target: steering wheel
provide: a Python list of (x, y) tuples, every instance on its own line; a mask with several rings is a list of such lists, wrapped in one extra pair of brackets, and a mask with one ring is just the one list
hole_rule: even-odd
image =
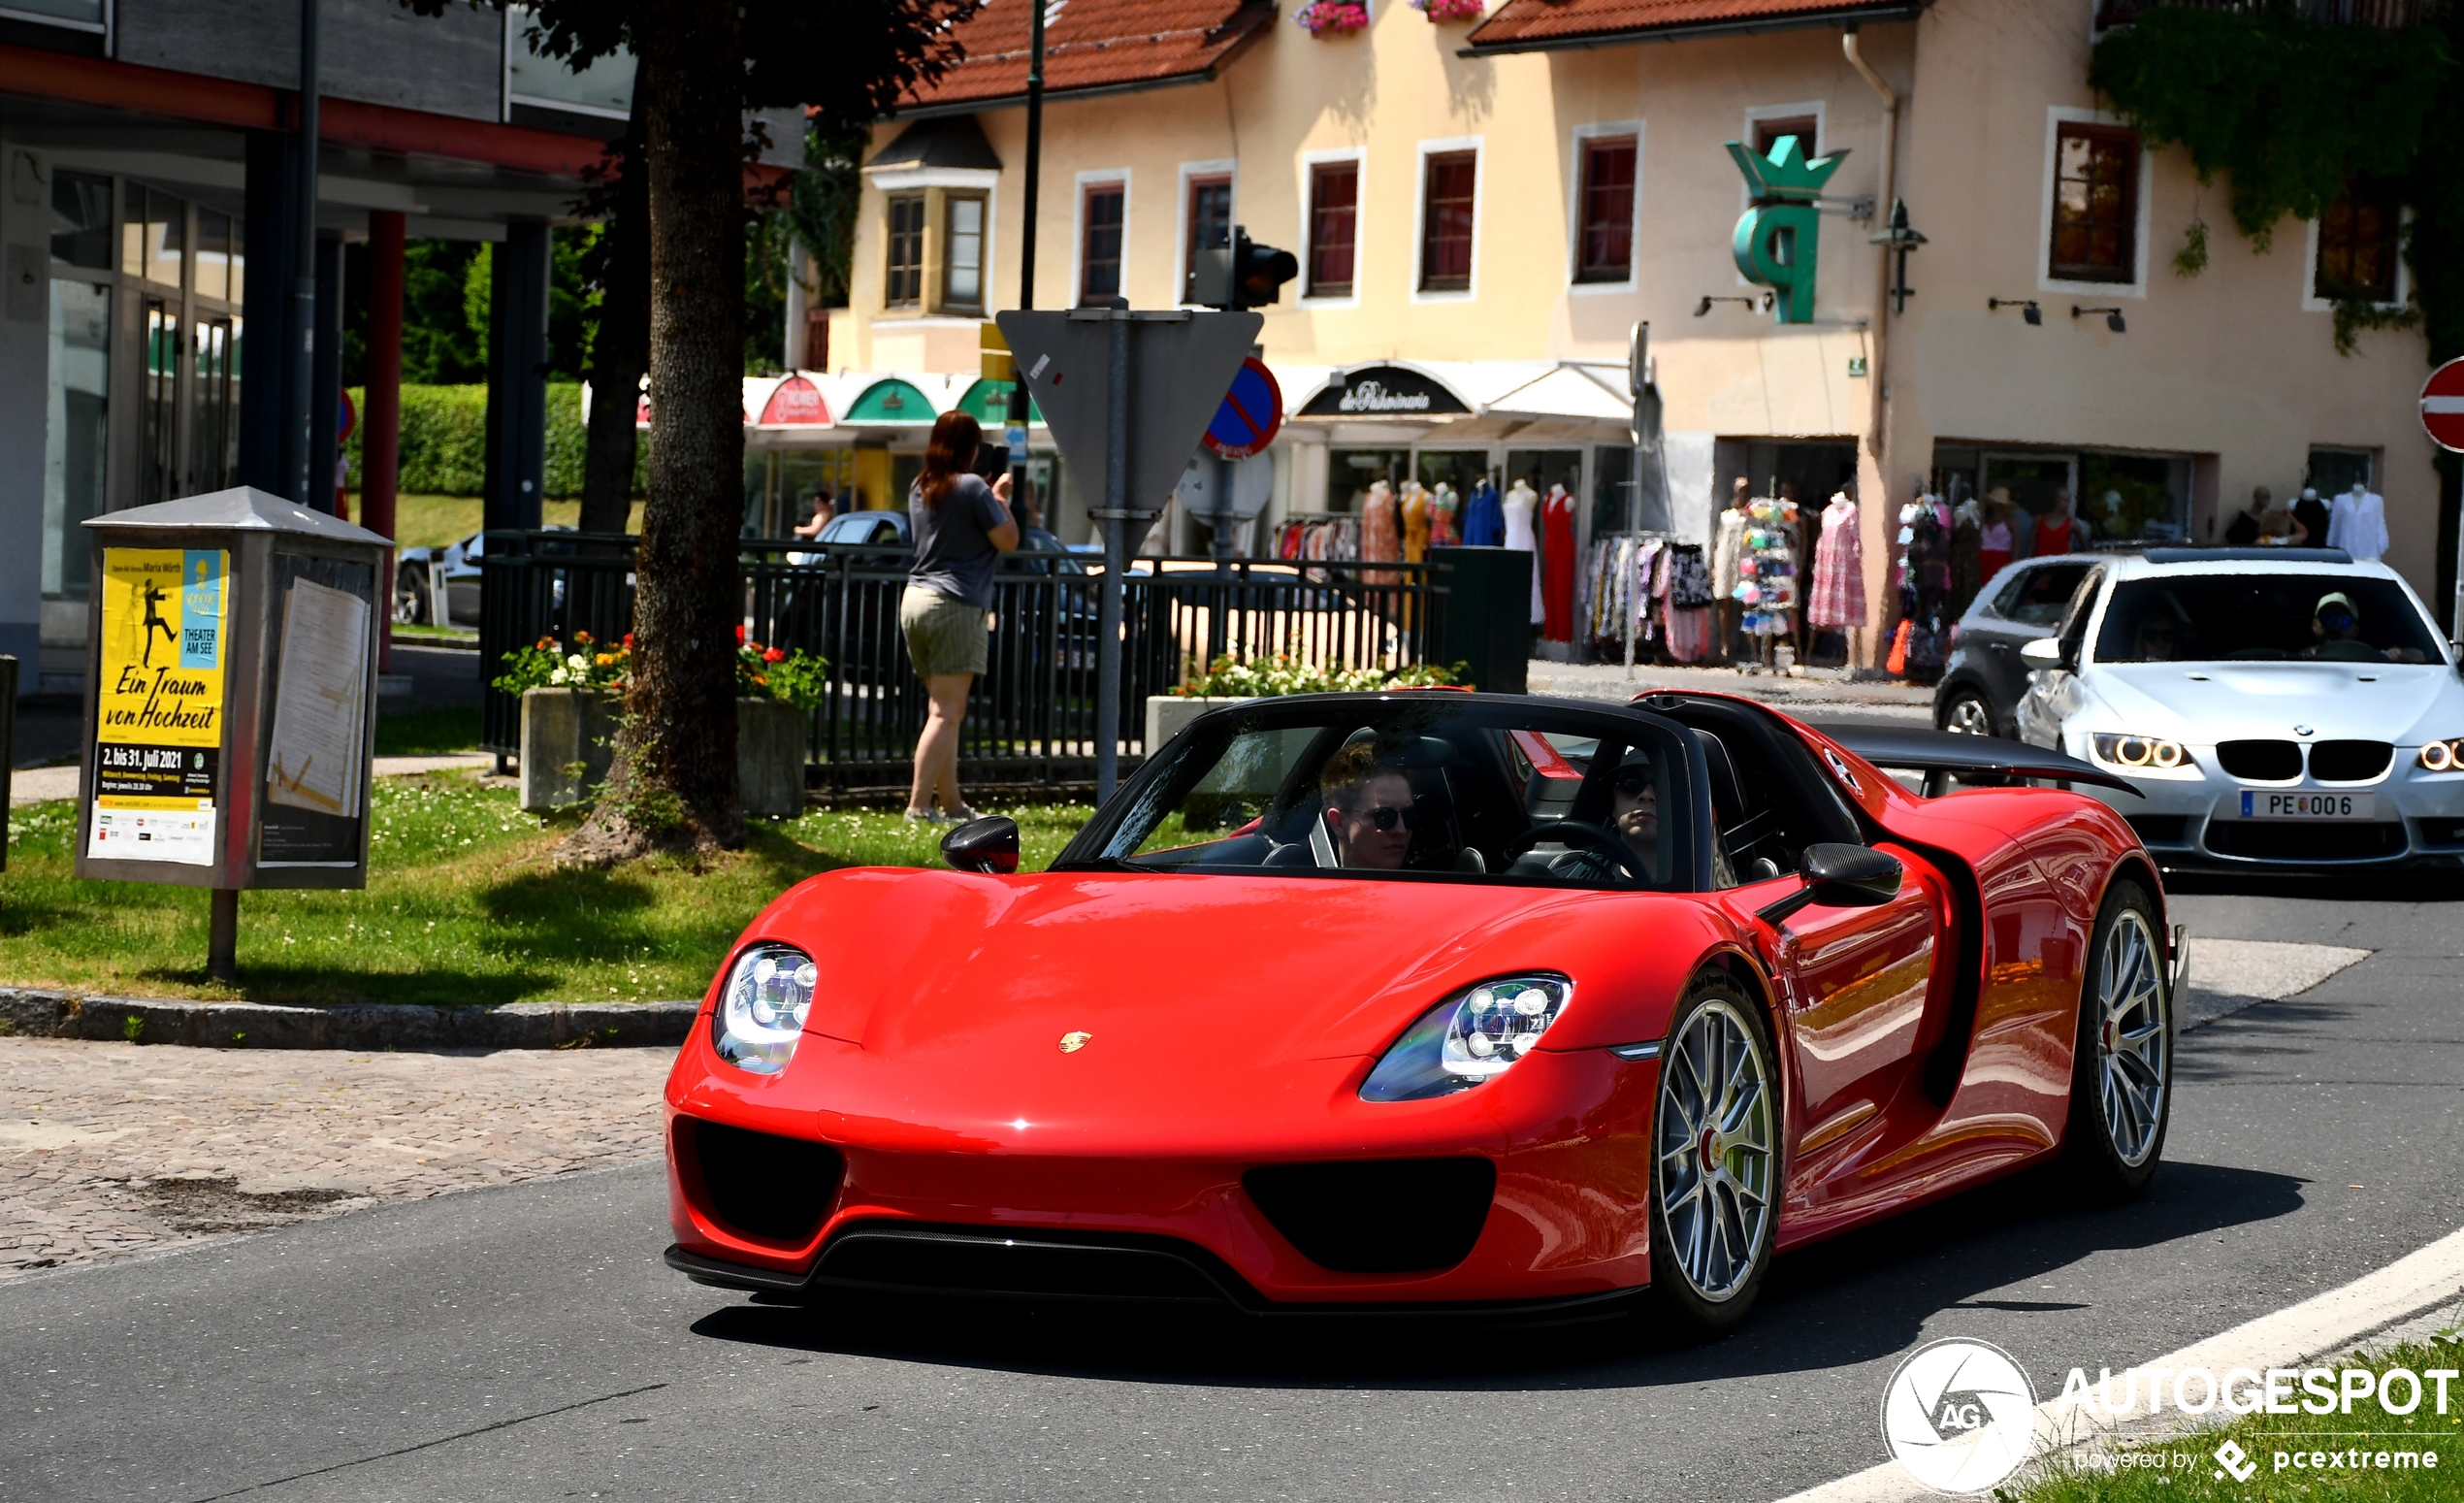
[(1508, 866), (1544, 841), (1554, 840), (1585, 849), (1590, 855), (1605, 858), (1622, 873), (1634, 881), (1647, 886), (1655, 879), (1625, 840), (1598, 825), (1567, 819), (1539, 821), (1508, 844), (1503, 855)]

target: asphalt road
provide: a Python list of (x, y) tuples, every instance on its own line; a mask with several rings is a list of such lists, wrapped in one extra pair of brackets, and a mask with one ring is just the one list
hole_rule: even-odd
[(2198, 933), (2359, 945), (2379, 953), (2303, 997), (2249, 1010), (2186, 1037), (2168, 1163), (2140, 1204), (2095, 1212), (2066, 1205), (2036, 1179), (2012, 1181), (1783, 1260), (1750, 1328), (1707, 1349), (1667, 1349), (1625, 1330), (1493, 1333), (1434, 1323), (1259, 1331), (1209, 1322), (1118, 1322), (1078, 1311), (892, 1306), (793, 1312), (689, 1285), (657, 1262), (665, 1238), (660, 1176), (648, 1166), (376, 1210), (146, 1261), (22, 1278), (0, 1288), (0, 1498), (526, 1498), (1237, 1499), (1767, 1499), (1882, 1460), (1875, 1418), (1882, 1385), (1901, 1353), (1941, 1335), (1984, 1337), (2013, 1352), (2048, 1397), (2071, 1365), (2123, 1367), (2344, 1283), (2464, 1225), (2464, 988), (2458, 988), (2458, 893), (2368, 892), (2342, 898), (2186, 892), (2176, 902)]

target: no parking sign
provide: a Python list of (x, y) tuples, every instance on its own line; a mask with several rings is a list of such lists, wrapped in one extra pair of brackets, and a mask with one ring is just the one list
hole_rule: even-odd
[(1247, 357), (1202, 439), (1205, 445), (1221, 459), (1245, 459), (1265, 449), (1279, 431), (1284, 412), (1280, 385), (1270, 370), (1258, 357)]

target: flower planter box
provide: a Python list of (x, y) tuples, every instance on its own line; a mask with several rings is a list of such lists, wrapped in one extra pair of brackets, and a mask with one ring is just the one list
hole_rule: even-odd
[(1151, 755), (1183, 727), (1200, 715), (1213, 708), (1248, 702), (1239, 697), (1151, 696), (1146, 700), (1145, 737), (1144, 747), (1148, 755)]
[[(522, 699), (521, 748), (521, 806), (528, 812), (540, 813), (581, 802), (608, 773), (617, 723), (617, 705), (607, 696), (570, 689), (549, 688), (527, 690)], [(803, 811), (806, 712), (784, 701), (737, 700), (739, 795), (747, 814), (787, 817)]]

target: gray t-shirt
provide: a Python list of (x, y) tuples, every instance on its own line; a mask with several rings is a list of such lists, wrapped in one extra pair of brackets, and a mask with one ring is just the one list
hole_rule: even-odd
[(987, 535), (1010, 519), (987, 482), (975, 474), (960, 475), (937, 507), (924, 502), (920, 481), (910, 489), (908, 507), (916, 546), (908, 583), (984, 609), (992, 609), (992, 578), (999, 553)]

